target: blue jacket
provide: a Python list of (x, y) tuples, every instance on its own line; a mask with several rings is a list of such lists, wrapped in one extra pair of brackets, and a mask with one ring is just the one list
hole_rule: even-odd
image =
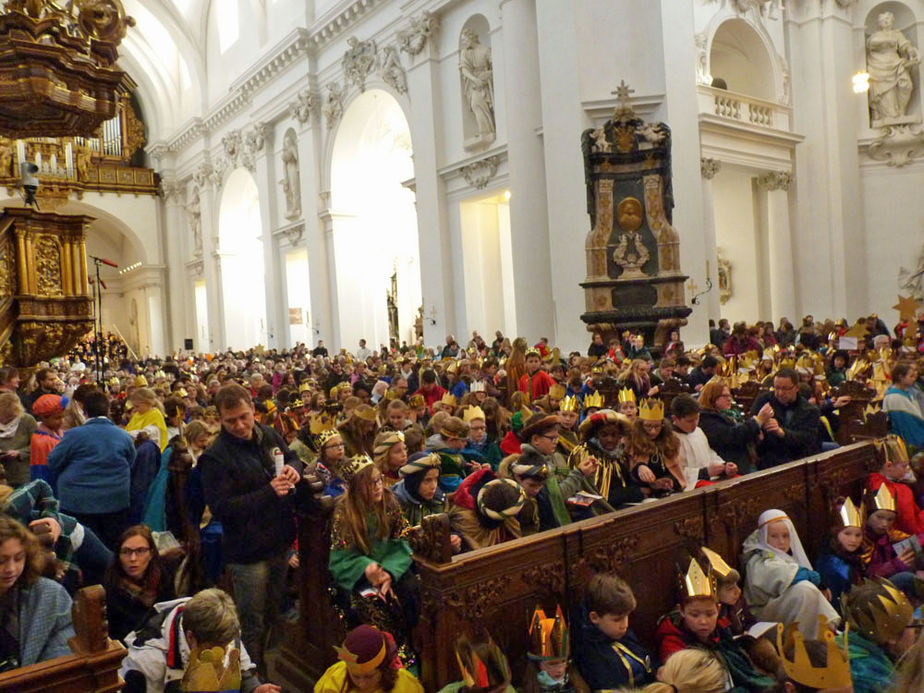
[(135, 450), (131, 436), (105, 417), (95, 417), (78, 427), (68, 430), (58, 444), (49, 454), (47, 464), (55, 479), (56, 495), (64, 512), (72, 513), (100, 514), (114, 512), (128, 508), (130, 503), (131, 470), (135, 459)]
[(19, 620), (19, 635), (21, 666), (26, 666), (72, 653), (66, 641), (75, 635), (71, 619), (71, 598), (60, 584), (46, 578), (39, 578), (33, 585), (22, 588), (20, 595)]

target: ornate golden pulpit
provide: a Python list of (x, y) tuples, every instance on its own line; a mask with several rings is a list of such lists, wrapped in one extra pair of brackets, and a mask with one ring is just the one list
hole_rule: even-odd
[(85, 241), (87, 227), (94, 218), (81, 215), (63, 215), (39, 212), (29, 208), (6, 208), (0, 219), (0, 362), (29, 368), (42, 361), (66, 353), (79, 339), (93, 328), (92, 299), (89, 293)]

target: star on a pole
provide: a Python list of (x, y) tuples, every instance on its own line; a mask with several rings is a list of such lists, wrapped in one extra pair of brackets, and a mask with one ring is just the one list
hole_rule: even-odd
[(914, 321), (916, 317), (917, 312), (922, 306), (912, 297), (905, 297), (898, 294), (898, 303), (891, 307), (898, 311), (901, 320)]
[(850, 337), (860, 339), (864, 338), (869, 332), (864, 322), (858, 322), (844, 333), (843, 337)]

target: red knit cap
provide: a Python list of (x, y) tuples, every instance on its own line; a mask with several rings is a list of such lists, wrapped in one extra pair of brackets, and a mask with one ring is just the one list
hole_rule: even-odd
[(51, 394), (47, 394), (39, 397), (33, 405), (32, 410), (34, 414), (40, 417), (63, 413), (63, 409), (60, 396)]

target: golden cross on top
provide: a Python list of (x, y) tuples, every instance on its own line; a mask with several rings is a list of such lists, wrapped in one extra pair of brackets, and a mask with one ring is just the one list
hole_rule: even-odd
[(623, 79), (618, 86), (616, 90), (612, 91), (611, 94), (616, 95), (619, 101), (621, 106), (625, 107), (630, 105), (630, 95), (636, 91), (628, 86)]
[(690, 293), (694, 295), (695, 295), (698, 289), (697, 285), (692, 278), (687, 282), (687, 287)]

